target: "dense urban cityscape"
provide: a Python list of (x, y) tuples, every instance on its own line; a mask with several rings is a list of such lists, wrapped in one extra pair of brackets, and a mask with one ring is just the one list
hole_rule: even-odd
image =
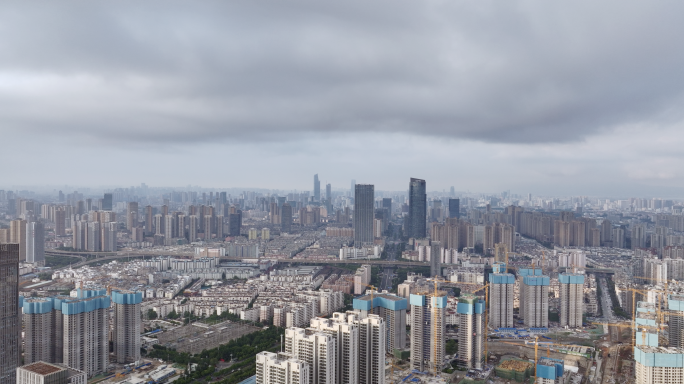
[(405, 191), (379, 191), (371, 184), (352, 183), (348, 188), (334, 188), (314, 175), (312, 191), (225, 191), (203, 188), (157, 188), (145, 185), (107, 190), (67, 191), (0, 190), (0, 238), (2, 286), (1, 383), (148, 383), (175, 382), (283, 384), (380, 384), (410, 381), (430, 383), (501, 383), (535, 381), (541, 384), (669, 383), (684, 377), (684, 231), (684, 204), (678, 200), (655, 198), (546, 197), (511, 193), (483, 194), (450, 191), (430, 193), (426, 180), (411, 177)]
[(0, 12), (0, 305), (0, 384), (684, 384), (684, 166), (684, 2), (384, 0), (106, 1), (7, 1)]

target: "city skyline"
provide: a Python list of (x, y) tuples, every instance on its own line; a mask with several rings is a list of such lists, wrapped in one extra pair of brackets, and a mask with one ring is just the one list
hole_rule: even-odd
[(145, 2), (56, 3), (9, 2), (0, 17), (0, 125), (2, 173), (0, 179), (0, 384), (170, 383), (253, 384), (511, 384), (677, 384), (684, 383), (684, 135), (684, 2), (665, 2), (417, 1), (399, 0), (324, 2), (310, 0), (245, 2), (149, 0)]
[[(295, 193), (304, 193), (308, 192), (313, 196), (314, 190), (305, 186), (303, 188), (253, 187), (202, 185), (150, 185), (143, 182), (137, 183), (96, 185), (75, 184), (35, 185), (6, 185), (0, 184), (0, 190), (26, 192), (44, 197), (60, 193), (79, 192), (93, 197), (108, 193), (116, 189), (137, 188), (143, 185), (151, 189), (156, 193), (160, 191), (174, 191), (223, 192), (236, 195), (246, 192), (264, 193), (273, 195)], [(655, 189), (650, 193), (639, 193), (621, 192), (601, 194), (575, 193), (536, 193), (532, 191), (514, 190), (505, 187), (497, 190), (478, 190), (468, 189), (460, 190), (456, 188), (451, 192), (450, 187), (442, 188), (433, 188), (427, 187), (426, 192), (429, 198), (440, 197), (465, 196), (474, 197), (479, 196), (483, 197), (500, 196), (505, 194), (509, 197), (516, 196), (521, 199), (525, 199), (531, 196), (535, 198), (564, 198), (581, 197), (605, 199), (656, 198), (682, 200), (684, 196), (672, 189)], [(409, 188), (375, 188), (375, 191), (381, 194), (389, 194), (408, 195)], [(349, 195), (351, 190), (342, 183), (331, 186), (331, 193)], [(408, 175), (405, 179), (412, 179)]]

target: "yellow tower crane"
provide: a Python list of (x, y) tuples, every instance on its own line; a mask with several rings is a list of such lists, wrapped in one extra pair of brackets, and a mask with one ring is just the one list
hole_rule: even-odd
[[(437, 306), (438, 288), (438, 284), (447, 282), (449, 282), (443, 279), (436, 277), (432, 279), (434, 284), (434, 291), (431, 297), (432, 314), (433, 332), (433, 338), (432, 342), (433, 346), (433, 360), (436, 360), (438, 356), (439, 356), (437, 352), (439, 339), (439, 334), (437, 331), (437, 320), (439, 312)], [(442, 362), (434, 361), (433, 362), (434, 375), (436, 376), (439, 374), (440, 364)], [(441, 319), (445, 322), (447, 320)]]
[(669, 283), (667, 279), (661, 279), (646, 277), (637, 276), (633, 276), (634, 279), (643, 279), (648, 280), (655, 281), (658, 283), (662, 282), (664, 285), (665, 289), (664, 291), (660, 290), (659, 291), (660, 293), (664, 293), (664, 294), (661, 298), (663, 302), (667, 302), (669, 293), (669, 289), (668, 285)]
[[(485, 335), (484, 334), (485, 340), (485, 347), (484, 351), (485, 357), (485, 364), (489, 363), (488, 362), (488, 343), (487, 339), (488, 329), (489, 293), (490, 283), (486, 283), (485, 285), (469, 293), (474, 294), (482, 290), (485, 290), (485, 310), (484, 315), (485, 325), (484, 329)], [(459, 283), (457, 284), (476, 285), (481, 285), (476, 283)]]
[[(633, 326), (628, 323), (610, 323), (592, 322), (592, 324), (608, 327), (629, 328), (633, 330), (633, 334), (631, 338), (631, 348), (635, 347), (636, 343), (636, 327), (637, 328), (641, 328), (659, 333), (660, 329), (656, 326), (642, 325)], [(646, 333), (642, 331), (642, 345), (646, 345)]]
[(485, 290), (485, 305), (484, 318), (485, 322), (484, 333), (484, 337), (485, 347), (484, 351), (485, 359), (485, 366), (488, 362), (488, 329), (489, 295), (489, 291), (490, 283), (487, 283), (482, 287), (472, 292), (473, 294), (481, 290)]
[[(395, 367), (401, 370), (402, 368), (396, 365), (390, 361), (389, 363), (391, 367), (391, 376), (393, 379), (394, 375), (394, 369)], [(396, 380), (392, 382), (395, 384), (396, 384)]]
[(362, 284), (365, 286), (371, 288), (371, 302), (370, 313), (373, 313), (374, 297), (374, 292), (378, 291), (377, 290), (377, 288), (375, 286), (366, 284)]
[[(640, 290), (633, 288), (629, 288), (630, 291), (632, 291), (632, 302), (633, 306), (632, 307), (633, 313), (631, 313), (632, 317), (632, 324), (635, 324), (636, 315), (637, 311), (636, 304), (636, 293), (639, 292), (647, 297), (649, 291)], [(664, 314), (665, 310), (663, 308), (663, 304), (658, 299), (658, 303), (654, 303), (655, 310), (658, 318), (659, 326), (662, 327), (664, 320)], [(650, 290), (659, 293), (665, 293), (666, 291), (654, 289)]]

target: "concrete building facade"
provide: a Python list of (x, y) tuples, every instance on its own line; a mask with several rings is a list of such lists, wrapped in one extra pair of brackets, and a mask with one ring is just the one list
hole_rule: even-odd
[(113, 303), (113, 325), (112, 340), (116, 362), (122, 364), (132, 363), (140, 360), (141, 336), (141, 311), (140, 307), (142, 300), (142, 292), (129, 292), (113, 291), (111, 295), (111, 299)]
[(342, 313), (333, 313), (333, 317), (329, 319), (321, 318), (315, 318), (311, 320), (311, 328), (315, 330), (332, 334), (337, 339), (337, 355), (336, 382), (339, 384), (358, 384), (359, 358), (359, 327), (353, 320), (349, 321), (347, 315)]
[(385, 384), (385, 377), (386, 329), (384, 320), (379, 316), (371, 314), (368, 317), (358, 320), (359, 330), (359, 384)]
[(432, 293), (425, 292), (410, 295), (409, 303), (411, 309), (411, 313), (410, 364), (412, 369), (416, 369), (422, 372), (440, 370), (443, 363), (445, 352), (445, 336), (447, 296), (446, 292), (438, 291), (436, 296)]
[(668, 300), (668, 309), (676, 315), (672, 316), (669, 316), (668, 330), (669, 342), (669, 346), (672, 347), (684, 349), (684, 295), (669, 295)]
[(529, 327), (534, 328), (548, 328), (548, 317), (549, 299), (548, 294), (549, 290), (550, 280), (548, 276), (525, 276), (523, 280), (523, 287), (521, 290), (521, 302), (524, 294), (524, 303), (521, 312), (524, 312), (524, 324)]
[(353, 308), (361, 312), (363, 317), (373, 314), (378, 315), (384, 320), (387, 332), (386, 337), (386, 351), (391, 352), (395, 349), (402, 349), (406, 348), (406, 310), (409, 302), (405, 298), (388, 293), (375, 293), (372, 295), (367, 295), (353, 299)]
[(485, 302), (472, 294), (462, 294), (459, 298), (457, 308), (457, 312), (460, 318), (458, 336), (458, 364), (463, 367), (470, 369), (482, 369), (484, 362), (484, 356), (483, 352), (484, 346), (484, 320)]
[(635, 346), (634, 351), (636, 384), (672, 384), (684, 382), (684, 350), (680, 348), (668, 348), (648, 346)]
[(559, 273), (560, 293), (560, 326), (574, 328), (582, 326), (583, 305), (584, 291), (584, 282), (585, 276), (581, 274)]
[(309, 367), (307, 363), (284, 354), (278, 354), (265, 351), (256, 354), (256, 384), (307, 384), (310, 382), (309, 377)]
[(43, 362), (36, 362), (17, 368), (17, 384), (87, 384), (87, 377), (85, 373), (59, 364), (54, 364)]
[(43, 361), (47, 363), (62, 363), (72, 368), (86, 372), (89, 377), (107, 370), (109, 363), (109, 310), (111, 301), (104, 290), (79, 290), (77, 298), (61, 296), (41, 299), (28, 299), (23, 301), (25, 328), (26, 350), (25, 358), (26, 362), (32, 362)]
[(513, 318), (514, 295), (515, 283), (515, 277), (511, 274), (505, 273), (506, 268), (504, 263), (494, 263), (494, 273), (490, 274), (489, 278), (490, 286), (490, 298), (489, 325), (493, 328), (509, 328), (514, 327)]
[(335, 384), (336, 380), (337, 363), (336, 359), (337, 353), (337, 342), (336, 337), (328, 333), (292, 327), (285, 330), (285, 353), (294, 358), (302, 361), (306, 363), (308, 367), (308, 384)]

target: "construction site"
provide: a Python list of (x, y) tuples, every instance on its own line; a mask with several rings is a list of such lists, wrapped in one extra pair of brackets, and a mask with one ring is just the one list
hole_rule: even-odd
[(256, 331), (261, 330), (261, 328), (241, 323), (237, 323), (229, 321), (225, 321), (214, 325), (209, 325), (199, 322), (169, 330), (159, 334), (158, 339), (160, 344), (166, 347), (175, 349), (179, 352), (187, 352), (192, 354), (196, 354), (209, 349), (215, 348), (232, 340)]
[(519, 382), (523, 382), (530, 378), (534, 373), (534, 366), (532, 362), (527, 361), (515, 358), (510, 358), (503, 361), (498, 365), (496, 366), (495, 371), (497, 377), (508, 380), (513, 380)]

